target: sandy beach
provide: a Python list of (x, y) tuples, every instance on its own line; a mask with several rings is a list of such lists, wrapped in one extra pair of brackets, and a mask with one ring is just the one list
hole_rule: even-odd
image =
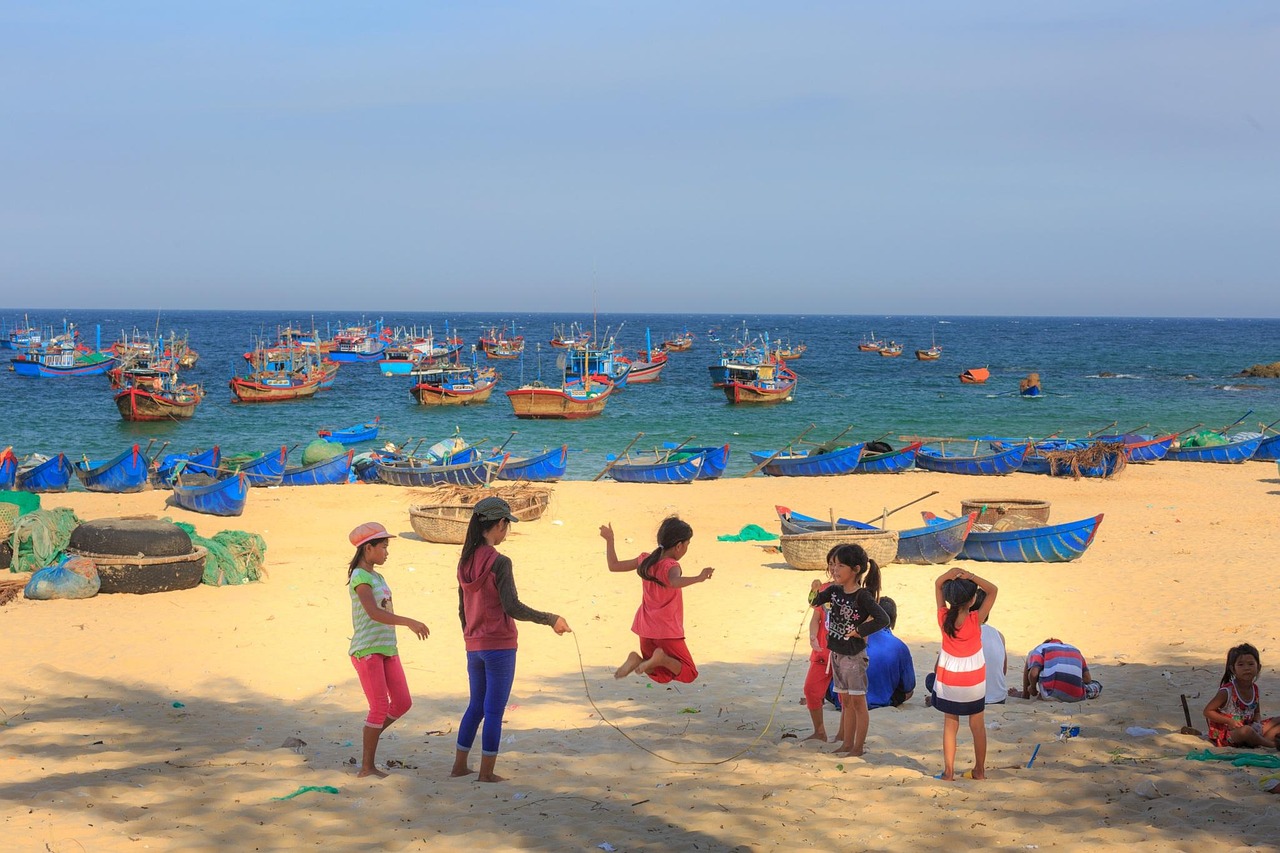
[[(467, 688), (454, 573), (458, 547), (423, 543), (409, 528), (408, 507), (422, 498), (413, 490), (361, 485), (255, 491), (242, 518), (222, 519), (164, 508), (164, 493), (45, 495), (44, 507), (71, 506), (82, 519), (152, 514), (191, 522), (206, 536), (227, 528), (258, 532), (268, 541), (267, 581), (146, 596), (104, 595), (82, 601), (13, 601), (0, 609), (7, 654), (0, 690), (4, 745), (0, 789), (4, 846), (13, 850), (370, 849), (898, 849), (926, 848), (1230, 850), (1273, 845), (1280, 836), (1280, 798), (1259, 791), (1257, 779), (1276, 770), (1185, 758), (1209, 744), (1184, 733), (1179, 694), (1188, 695), (1195, 727), (1220, 678), (1227, 648), (1247, 640), (1262, 650), (1263, 711), (1280, 714), (1280, 635), (1274, 602), (1275, 509), (1280, 483), (1272, 465), (1163, 464), (1129, 466), (1114, 482), (1017, 475), (997, 480), (926, 473), (811, 479), (733, 479), (676, 487), (566, 481), (557, 485), (544, 518), (517, 526), (502, 548), (513, 560), (522, 600), (567, 618), (573, 635), (522, 623), (518, 668), (498, 768), (510, 781), (492, 786), (447, 776)], [(919, 509), (958, 511), (962, 498), (1049, 499), (1054, 523), (1106, 513), (1098, 538), (1081, 560), (1068, 564), (966, 564), (1000, 585), (992, 623), (1006, 635), (1012, 684), (1028, 650), (1051, 634), (1081, 648), (1105, 690), (1100, 699), (1076, 705), (1016, 700), (988, 708), (989, 780), (943, 783), (932, 778), (941, 768), (941, 715), (923, 705), (923, 689), (903, 708), (873, 710), (866, 756), (837, 759), (812, 740), (800, 691), (807, 666), (806, 593), (815, 572), (796, 571), (759, 543), (716, 541), (752, 522), (776, 531), (775, 503), (816, 515), (870, 518), (936, 489), (939, 494), (890, 518), (895, 527), (917, 526)], [(378, 760), (400, 763), (385, 780), (355, 778), (365, 701), (345, 652), (351, 627), (345, 580), (348, 529), (376, 519), (398, 534), (384, 569), (400, 613), (426, 621), (433, 635), (421, 643), (402, 629), (399, 645), (416, 705), (384, 738)], [(684, 568), (717, 567), (712, 581), (685, 590), (686, 637), (702, 674), (692, 685), (662, 686), (612, 674), (634, 644), (629, 628), (640, 594), (638, 578), (606, 571), (598, 525), (612, 521), (623, 556), (648, 549), (660, 519), (676, 511), (696, 532)], [(937, 567), (890, 565), (884, 571), (884, 592), (899, 603), (897, 634), (909, 644), (921, 680), (940, 646), (931, 597)], [(972, 763), (972, 743), (962, 726), (957, 767)], [(1063, 722), (1081, 726), (1079, 738), (1057, 740)], [(1135, 791), (1149, 781), (1161, 795), (1147, 800)], [(336, 787), (284, 799), (304, 785)]]

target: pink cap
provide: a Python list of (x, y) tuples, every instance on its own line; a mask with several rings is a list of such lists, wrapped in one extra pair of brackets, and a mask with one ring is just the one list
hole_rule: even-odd
[(375, 522), (366, 522), (353, 529), (349, 535), (350, 543), (357, 548), (370, 541), (382, 538), (397, 538), (389, 533), (382, 524)]

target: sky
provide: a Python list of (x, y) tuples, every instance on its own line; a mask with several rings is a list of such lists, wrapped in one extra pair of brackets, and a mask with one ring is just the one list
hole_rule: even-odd
[(0, 1), (0, 305), (44, 308), (151, 307), (404, 311), (600, 311), (1280, 317), (1280, 4), (1259, 2), (754, 2), (171, 2), (81, 3)]

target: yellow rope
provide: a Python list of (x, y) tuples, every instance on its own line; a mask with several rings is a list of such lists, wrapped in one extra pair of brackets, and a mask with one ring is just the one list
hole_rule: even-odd
[(792, 649), (770, 711), (769, 718), (764, 728), (750, 744), (727, 758), (711, 761), (676, 760), (663, 755), (638, 742), (617, 725), (605, 717), (591, 695), (576, 632), (572, 634), (577, 652), (585, 693), (590, 704), (602, 721), (608, 725), (639, 749), (662, 760), (675, 764), (713, 766), (727, 763), (740, 757), (753, 749), (768, 732), (772, 725), (789, 670), (794, 659), (796, 648), (810, 614), (807, 606), (804, 615), (794, 640)]

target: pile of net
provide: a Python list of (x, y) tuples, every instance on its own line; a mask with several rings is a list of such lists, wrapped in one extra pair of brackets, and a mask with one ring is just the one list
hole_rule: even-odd
[(345, 455), (347, 448), (340, 443), (318, 439), (309, 443), (303, 451), (302, 464), (309, 465), (328, 460), (341, 455)]
[(1200, 430), (1180, 440), (1180, 447), (1184, 448), (1207, 447), (1221, 446), (1229, 443), (1227, 439), (1221, 434), (1215, 431), (1209, 430)]
[(72, 509), (63, 507), (46, 510), (37, 510), (18, 517), (15, 522), (11, 541), (13, 546), (12, 572), (31, 572), (59, 562), (74, 530), (81, 522)]
[(196, 533), (193, 525), (185, 522), (176, 522), (177, 526), (189, 535), (193, 544), (207, 548), (207, 553), (202, 581), (205, 585), (220, 586), (255, 582), (266, 576), (263, 566), (267, 548), (265, 540), (260, 535), (244, 531), (227, 530), (219, 532), (211, 538), (202, 537)]
[(1069, 473), (1077, 480), (1081, 478), (1081, 469), (1097, 468), (1106, 465), (1104, 478), (1111, 478), (1123, 471), (1127, 463), (1127, 456), (1123, 442), (1095, 442), (1083, 448), (1058, 450), (1048, 450), (1043, 453), (1049, 464), (1051, 474), (1057, 475)]

